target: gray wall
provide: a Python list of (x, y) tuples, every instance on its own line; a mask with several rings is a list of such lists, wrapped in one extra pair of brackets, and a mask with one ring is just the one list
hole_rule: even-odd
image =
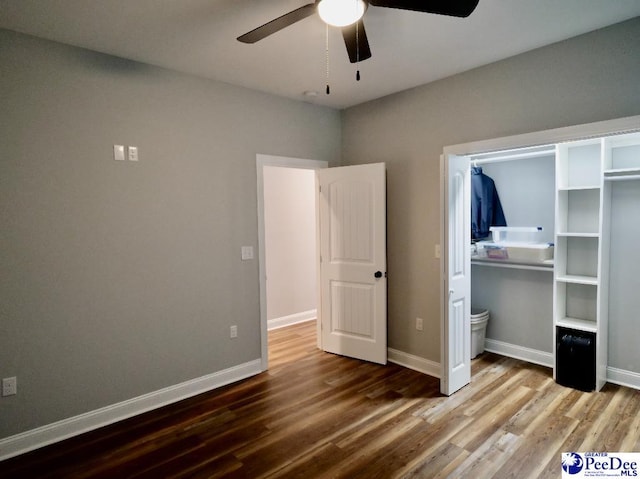
[[(340, 161), (340, 115), (337, 111), (289, 100), (0, 30), (0, 339), (0, 377), (18, 376), (19, 395), (0, 399), (0, 438), (260, 358), (258, 261), (240, 261), (241, 245), (257, 246), (256, 153), (326, 160), (335, 165)], [(112, 144), (139, 146), (139, 163), (113, 161)], [(238, 324), (239, 338), (229, 340), (229, 325)]]
[(473, 307), (489, 310), (490, 316), (486, 332), (486, 338), (542, 352), (553, 353), (553, 271), (540, 271), (503, 268), (479, 265), (472, 265), (471, 286)]
[[(423, 86), (348, 109), (343, 112), (343, 164), (386, 162), (388, 167), (388, 252), (389, 292), (389, 347), (435, 361), (440, 361), (440, 265), (434, 254), (434, 245), (440, 242), (440, 200), (439, 159), (444, 146), (640, 114), (638, 83), (640, 76), (640, 17), (630, 21), (543, 48)], [(425, 318), (424, 332), (418, 332), (414, 326), (416, 317)]]

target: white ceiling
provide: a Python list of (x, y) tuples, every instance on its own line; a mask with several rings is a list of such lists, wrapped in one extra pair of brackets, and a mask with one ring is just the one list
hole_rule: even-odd
[[(312, 16), (253, 45), (237, 42), (236, 37), (274, 18), (313, 0), (0, 0), (0, 27), (155, 65), (335, 108), (344, 108), (442, 78), (631, 18), (640, 16), (640, 0), (481, 0), (475, 12), (465, 19), (376, 7), (369, 7), (364, 20), (373, 57), (360, 64), (362, 81), (355, 82), (356, 67), (348, 61), (340, 31), (332, 28), (329, 35), (329, 79), (332, 94), (326, 96), (325, 26), (317, 16)], [(302, 94), (309, 90), (318, 92), (317, 97), (310, 99)]]

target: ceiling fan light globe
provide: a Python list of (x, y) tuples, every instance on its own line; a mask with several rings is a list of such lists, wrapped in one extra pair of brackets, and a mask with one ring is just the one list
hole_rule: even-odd
[(335, 27), (344, 27), (355, 23), (363, 17), (367, 6), (363, 0), (321, 0), (318, 4), (318, 14), (325, 23)]

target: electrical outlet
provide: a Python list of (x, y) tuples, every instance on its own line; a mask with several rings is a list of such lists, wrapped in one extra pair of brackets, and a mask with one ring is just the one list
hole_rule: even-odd
[(440, 244), (436, 244), (434, 248), (434, 255), (436, 259), (439, 259), (441, 256), (441, 249)]
[(252, 260), (254, 257), (253, 247), (251, 246), (242, 246), (241, 249), (241, 259), (244, 260)]
[(420, 331), (423, 331), (423, 319), (421, 318), (416, 318), (416, 329)]
[(17, 394), (17, 377), (12, 377), (8, 378), (2, 378), (2, 396), (9, 396)]
[(231, 326), (230, 327), (230, 338), (237, 338), (238, 336), (238, 330), (237, 325), (233, 325)]

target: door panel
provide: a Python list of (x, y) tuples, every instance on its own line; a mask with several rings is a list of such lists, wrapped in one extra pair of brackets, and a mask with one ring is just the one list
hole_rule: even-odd
[(331, 316), (331, 330), (345, 335), (357, 336), (364, 338), (374, 339), (371, 320), (375, 307), (374, 301), (375, 297), (374, 285), (368, 284), (349, 283), (338, 281), (331, 281), (331, 288), (332, 307)]
[(386, 292), (386, 202), (385, 164), (375, 164), (333, 168), (317, 171), (320, 242), (320, 289), (319, 312), (322, 328), (322, 347), (325, 351), (374, 362), (385, 364), (387, 355)]
[(445, 256), (445, 293), (447, 297), (444, 312), (444, 323), (442, 329), (442, 363), (441, 392), (449, 396), (470, 382), (471, 373), (470, 362), (470, 327), (471, 302), (470, 287), (470, 164), (468, 158), (450, 155), (445, 160), (445, 169), (447, 177), (445, 197), (446, 201), (445, 214), (446, 251)]

